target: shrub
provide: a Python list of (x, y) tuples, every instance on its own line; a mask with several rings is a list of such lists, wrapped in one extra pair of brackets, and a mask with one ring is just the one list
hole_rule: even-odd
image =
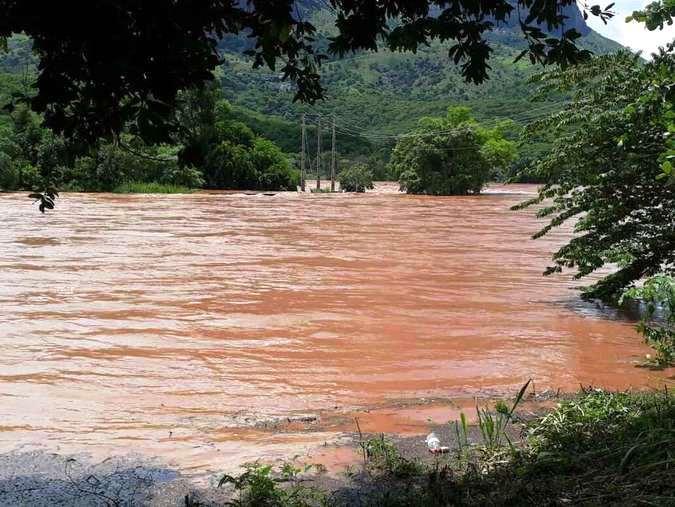
[(303, 485), (299, 480), (300, 473), (309, 470), (312, 466), (307, 466), (303, 470), (288, 463), (284, 464), (277, 472), (269, 465), (263, 465), (256, 463), (245, 465), (245, 472), (237, 476), (224, 475), (217, 486), (222, 487), (228, 485), (232, 486), (235, 492), (235, 498), (226, 505), (240, 507), (306, 507), (326, 505), (325, 495), (315, 488)]
[(265, 190), (290, 189), (294, 188), (299, 182), (299, 176), (296, 171), (292, 169), (290, 164), (286, 156), (276, 144), (269, 140), (260, 137), (255, 139), (250, 155), (250, 160), (258, 175), (258, 188)]
[(166, 168), (161, 179), (161, 183), (183, 187), (192, 188), (201, 188), (205, 182), (201, 171), (191, 166), (180, 166), (176, 165), (176, 166)]
[(340, 184), (341, 189), (346, 192), (364, 192), (368, 189), (373, 189), (373, 177), (372, 173), (365, 164), (357, 164), (340, 172), (338, 176), (338, 180)]
[(411, 477), (424, 471), (422, 464), (417, 460), (411, 460), (402, 456), (394, 443), (386, 438), (382, 435), (369, 439), (363, 445), (368, 463), (369, 467), (377, 471), (400, 479), (401, 478)]
[[(675, 360), (675, 278), (663, 275), (648, 278), (641, 287), (634, 287), (625, 292), (621, 301), (628, 299), (636, 300), (646, 305), (646, 314), (637, 327), (638, 331), (645, 338), (645, 342), (655, 350), (655, 357), (648, 356), (649, 362), (658, 367), (666, 367), (672, 365)], [(660, 313), (664, 317), (659, 322), (655, 318)]]
[(20, 182), (20, 189), (36, 189), (40, 187), (42, 183), (42, 179), (38, 168), (26, 161), (22, 161), (16, 164), (18, 167)]
[(257, 189), (258, 179), (258, 175), (250, 159), (248, 151), (243, 145), (234, 144), (228, 141), (223, 141), (218, 145), (207, 155), (204, 170), (204, 175), (207, 187), (212, 188), (238, 189), (242, 188)]

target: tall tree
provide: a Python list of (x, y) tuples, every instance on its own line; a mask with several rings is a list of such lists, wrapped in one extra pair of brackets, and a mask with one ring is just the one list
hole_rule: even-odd
[(575, 237), (554, 254), (555, 263), (547, 272), (559, 272), (566, 268), (576, 269), (576, 277), (581, 278), (607, 265), (618, 266), (586, 290), (586, 297), (615, 300), (625, 287), (642, 278), (662, 272), (675, 274), (675, 183), (667, 179), (672, 171), (672, 137), (675, 132), (675, 55), (673, 43), (644, 65), (637, 57), (627, 52), (595, 59), (591, 63), (560, 73), (550, 73), (540, 76), (545, 90), (561, 90), (575, 95), (571, 107), (530, 127), (533, 134), (552, 131), (557, 137), (555, 147), (535, 165), (539, 175), (546, 182), (536, 198), (522, 205), (544, 204), (537, 214), (542, 217), (551, 217), (550, 223), (534, 236), (542, 236), (555, 227), (569, 221), (574, 223)]
[(400, 138), (392, 152), (389, 166), (391, 173), (399, 179), (401, 190), (416, 194), (451, 195), (463, 195), (473, 193), (479, 193), (486, 182), (500, 173), (513, 162), (517, 155), (516, 143), (505, 139), (503, 129), (499, 126), (490, 129), (480, 125), (472, 116), (469, 107), (449, 107), (445, 117), (426, 117), (419, 120), (418, 127)]

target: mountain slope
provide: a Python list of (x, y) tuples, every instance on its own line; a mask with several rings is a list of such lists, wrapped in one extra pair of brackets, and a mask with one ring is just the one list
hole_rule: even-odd
[[(543, 69), (523, 60), (514, 65), (514, 60), (525, 46), (519, 31), (513, 22), (502, 25), (489, 36), (494, 50), (490, 63), (492, 69), (489, 80), (481, 85), (466, 84), (458, 69), (447, 56), (448, 45), (435, 42), (415, 53), (395, 53), (385, 50), (375, 53), (365, 53), (325, 63), (322, 68), (322, 82), (326, 90), (326, 99), (311, 107), (294, 104), (291, 85), (272, 72), (262, 69), (254, 70), (242, 52), (251, 43), (243, 37), (229, 37), (220, 45), (226, 62), (220, 78), (226, 98), (239, 107), (243, 118), (248, 110), (285, 120), (297, 126), (302, 112), (336, 118), (339, 132), (344, 136), (360, 134), (362, 151), (366, 152), (376, 146), (391, 143), (393, 135), (404, 132), (413, 126), (422, 115), (440, 116), (451, 105), (465, 105), (471, 107), (477, 117), (484, 120), (509, 117), (521, 123), (555, 108), (557, 99), (533, 104), (533, 86), (527, 82), (528, 78)], [(583, 34), (582, 45), (598, 54), (620, 50), (620, 45), (597, 34), (586, 25), (575, 6), (570, 15), (570, 24)], [(331, 35), (333, 17), (328, 9), (317, 7), (320, 2), (310, 2), (305, 6), (319, 32), (319, 46)], [(280, 141), (287, 150), (298, 151), (299, 136), (291, 135), (287, 143)], [(257, 129), (269, 136), (273, 135), (260, 124)]]
[[(251, 69), (251, 61), (243, 53), (252, 43), (246, 36), (229, 36), (219, 44), (225, 61), (217, 75), (226, 98), (233, 104), (236, 114), (258, 133), (273, 140), (289, 153), (298, 152), (300, 144), (299, 118), (303, 112), (309, 113), (308, 122), (313, 125), (320, 114), (327, 121), (334, 116), (338, 126), (338, 143), (341, 153), (351, 156), (368, 154), (393, 144), (395, 136), (413, 127), (421, 116), (441, 116), (450, 105), (469, 105), (478, 119), (492, 121), (501, 118), (511, 118), (521, 123), (556, 108), (559, 100), (555, 99), (533, 104), (533, 86), (527, 83), (528, 78), (542, 69), (525, 62), (512, 63), (525, 45), (514, 20), (500, 26), (489, 35), (494, 50), (490, 63), (492, 69), (489, 80), (481, 85), (466, 84), (463, 80), (458, 69), (447, 56), (448, 46), (436, 42), (414, 54), (383, 51), (376, 53), (363, 53), (340, 60), (327, 61), (322, 68), (322, 81), (326, 91), (326, 99), (312, 107), (292, 102), (294, 92), (290, 83), (281, 80), (279, 75), (264, 69)], [(0, 72), (3, 82), (0, 92), (0, 103), (6, 102), (13, 91), (26, 88), (28, 84), (24, 78), (37, 63), (30, 49), (30, 40), (21, 34), (10, 39), (8, 52), (0, 55)], [(325, 48), (334, 27), (334, 17), (321, 0), (304, 0), (299, 2), (301, 10), (318, 28), (318, 45)], [(620, 49), (620, 45), (601, 36), (588, 28), (575, 6), (567, 15), (571, 18), (567, 27), (573, 26), (584, 35), (582, 44), (597, 53), (606, 53)], [(312, 151), (315, 136), (310, 134), (308, 142)]]

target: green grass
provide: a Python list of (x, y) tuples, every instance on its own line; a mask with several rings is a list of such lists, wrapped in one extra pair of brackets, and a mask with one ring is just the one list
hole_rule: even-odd
[[(675, 505), (675, 396), (666, 389), (647, 393), (611, 392), (599, 389), (585, 389), (574, 398), (562, 401), (556, 408), (527, 422), (519, 422), (513, 411), (524, 394), (522, 390), (512, 405), (498, 404), (492, 410), (480, 409), (483, 426), (488, 418), (504, 418), (504, 423), (494, 424), (505, 438), (499, 438), (482, 427), (474, 427), (472, 443), (467, 436), (471, 429), (463, 420), (460, 440), (461, 457), (454, 453), (436, 456), (433, 460), (409, 459), (403, 456), (393, 441), (383, 436), (368, 439), (360, 438), (364, 461), (361, 473), (351, 473), (347, 483), (325, 495), (313, 488), (295, 490), (300, 484), (297, 470), (283, 471), (274, 478), (270, 467), (254, 466), (238, 477), (225, 476), (221, 482), (234, 485), (235, 493), (233, 505), (315, 506), (322, 505), (398, 506), (508, 505)], [(509, 431), (521, 426), (522, 440), (513, 442), (505, 437), (507, 423), (512, 426)], [(290, 488), (283, 492), (276, 485), (290, 480)]]
[[(376, 446), (397, 459), (378, 459), (374, 461), (379, 470), (366, 485), (360, 484), (358, 488), (369, 492), (361, 505), (375, 506), (522, 505), (675, 505), (675, 396), (667, 390), (647, 393), (610, 392), (599, 389), (587, 389), (572, 399), (563, 401), (554, 410), (525, 424), (522, 429), (522, 441), (512, 444), (505, 438), (500, 445), (482, 427), (478, 429), (478, 442), (471, 444), (459, 458), (453, 453), (417, 468), (405, 467), (414, 476), (393, 474), (405, 459), (398, 456), (391, 442), (381, 441)], [(497, 417), (508, 412), (497, 405), (492, 416)], [(460, 440), (466, 447), (468, 438)], [(348, 505), (336, 501), (333, 505)]]
[[(285, 463), (276, 470), (270, 465), (264, 465), (257, 463), (245, 465), (246, 471), (238, 476), (224, 475), (219, 482), (218, 487), (229, 486), (233, 489), (232, 499), (226, 504), (232, 507), (312, 507), (326, 504), (326, 498), (323, 492), (314, 487), (303, 485), (300, 475), (308, 471), (312, 466), (299, 468), (289, 463)], [(186, 506), (190, 507), (200, 505), (191, 501), (186, 496)]]
[(181, 194), (194, 192), (193, 190), (187, 187), (177, 185), (157, 183), (155, 182), (146, 183), (140, 182), (128, 182), (119, 185), (113, 189), (113, 193), (137, 193), (160, 194)]

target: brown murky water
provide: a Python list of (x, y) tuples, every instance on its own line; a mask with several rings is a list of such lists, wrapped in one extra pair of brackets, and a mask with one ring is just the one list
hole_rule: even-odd
[(164, 196), (71, 194), (60, 197), (56, 212), (40, 216), (23, 194), (0, 195), (0, 450), (37, 445), (68, 452), (85, 451), (99, 455), (132, 451), (164, 457), (190, 469), (214, 469), (262, 454), (273, 456), (335, 439), (333, 432), (287, 432), (282, 435), (249, 429), (253, 423), (299, 413), (341, 411), (427, 396), (459, 397), (510, 393), (531, 376), (539, 388), (573, 390), (582, 382), (620, 388), (658, 383), (660, 376), (634, 366), (636, 359), (647, 351), (633, 330), (633, 323), (579, 301), (569, 278), (540, 276), (553, 250), (568, 233), (563, 230), (536, 242), (528, 238), (538, 225), (531, 212), (509, 212), (534, 186), (496, 187), (482, 197), (412, 197), (382, 191), (365, 195), (278, 195), (206, 194)]

